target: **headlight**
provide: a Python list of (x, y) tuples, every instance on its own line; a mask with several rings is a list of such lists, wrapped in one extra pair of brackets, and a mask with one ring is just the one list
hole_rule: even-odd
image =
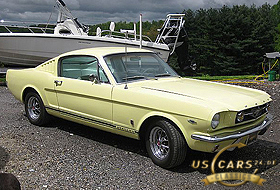
[(211, 127), (214, 129), (219, 125), (220, 121), (220, 115), (221, 114), (217, 113), (213, 116), (211, 123)]
[(236, 122), (238, 122), (238, 123), (243, 121), (244, 119), (245, 114), (243, 113), (245, 112), (241, 111), (237, 113), (236, 118)]

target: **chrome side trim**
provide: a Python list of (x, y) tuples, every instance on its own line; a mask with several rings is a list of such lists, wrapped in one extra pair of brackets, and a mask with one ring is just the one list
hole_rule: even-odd
[(61, 110), (60, 110), (56, 108), (45, 106), (45, 108), (50, 110), (58, 112), (62, 115), (82, 120), (89, 122), (93, 124), (101, 125), (105, 127), (114, 129), (122, 131), (133, 134), (137, 134), (140, 132), (126, 127), (116, 125), (99, 120), (94, 119), (83, 116), (69, 112)]
[(191, 137), (192, 139), (201, 141), (214, 143), (223, 141), (228, 140), (240, 138), (253, 133), (262, 131), (264, 129), (269, 127), (272, 121), (273, 117), (271, 114), (268, 114), (266, 118), (263, 122), (263, 123), (259, 125), (252, 129), (246, 130), (248, 131), (240, 132), (240, 131), (233, 134), (232, 134), (225, 136), (219, 135), (211, 136), (197, 135), (195, 134), (191, 135)]

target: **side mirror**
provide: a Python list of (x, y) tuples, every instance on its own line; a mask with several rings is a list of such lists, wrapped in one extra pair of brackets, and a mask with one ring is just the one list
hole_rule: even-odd
[(93, 74), (90, 74), (89, 77), (89, 81), (93, 82), (95, 84), (99, 84), (100, 82), (98, 76)]

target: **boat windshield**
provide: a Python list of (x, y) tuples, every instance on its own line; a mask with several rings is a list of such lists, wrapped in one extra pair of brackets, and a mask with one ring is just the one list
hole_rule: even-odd
[(108, 55), (104, 59), (113, 75), (118, 84), (119, 83), (135, 80), (139, 80), (155, 78), (164, 77), (178, 77), (179, 75), (165, 62), (154, 53), (125, 53), (121, 54)]

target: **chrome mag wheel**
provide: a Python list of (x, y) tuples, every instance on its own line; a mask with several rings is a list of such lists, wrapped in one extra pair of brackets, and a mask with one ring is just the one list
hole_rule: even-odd
[(169, 149), (169, 144), (168, 137), (166, 133), (162, 128), (158, 127), (155, 127), (151, 130), (149, 139), (150, 143), (151, 150), (154, 155), (159, 159), (162, 160), (166, 158), (168, 156), (170, 148)]
[(183, 136), (180, 132), (180, 129), (173, 123), (167, 120), (163, 119), (158, 119), (160, 120), (155, 120), (150, 123), (146, 132), (145, 137), (145, 142), (148, 155), (149, 155), (154, 163), (161, 167), (168, 169), (179, 165), (185, 160), (188, 146)]
[(27, 107), (28, 113), (32, 120), (36, 120), (40, 117), (41, 111), (40, 105), (39, 101), (37, 97), (32, 96), (32, 97), (29, 98), (27, 103)]
[(48, 113), (46, 111), (45, 107), (41, 98), (36, 92), (28, 92), (25, 98), (25, 109), (26, 115), (28, 119), (32, 124), (41, 126), (46, 124), (48, 123), (50, 118)]

